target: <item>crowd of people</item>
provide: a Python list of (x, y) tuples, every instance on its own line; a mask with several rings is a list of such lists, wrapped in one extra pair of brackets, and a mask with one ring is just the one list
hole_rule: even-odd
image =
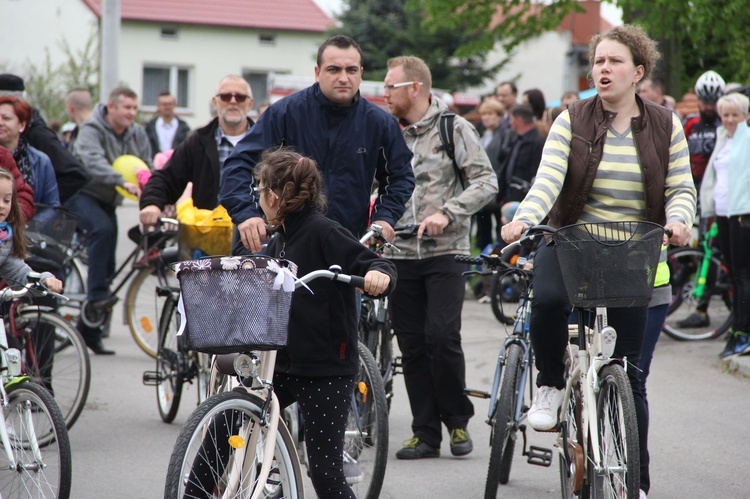
[[(336, 35), (318, 47), (314, 85), (265, 107), (255, 123), (249, 116), (255, 104), (249, 83), (239, 74), (221, 77), (211, 101), (216, 117), (194, 132), (175, 112), (175, 98), (166, 91), (157, 97), (155, 116), (143, 126), (137, 123), (139, 96), (126, 86), (113, 89), (105, 103), (95, 105), (87, 89), (72, 89), (65, 100), (70, 125), (60, 138), (25, 100), (23, 79), (11, 74), (0, 75), (0, 155), (6, 173), (0, 175), (0, 200), (19, 209), (0, 212), (15, 227), (34, 216), (36, 205), (62, 206), (77, 215), (88, 236), (88, 300), (96, 310), (111, 309), (115, 302), (107, 283), (115, 268), (120, 188), (139, 199), (140, 221), (145, 230), (185, 194), (201, 209), (226, 208), (235, 226), (231, 252), (236, 255), (260, 253), (295, 259), (302, 269), (336, 262), (367, 276), (363, 293), (391, 293), (393, 329), (403, 357), (403, 371), (412, 417), (412, 434), (395, 456), (404, 460), (439, 457), (444, 426), (452, 455), (465, 456), (474, 448), (467, 426), (475, 411), (466, 394), (461, 322), (466, 282), (454, 257), (471, 253), (471, 236), (477, 249), (488, 251), (518, 239), (528, 227), (546, 221), (555, 228), (583, 221), (650, 220), (671, 229), (670, 245), (687, 244), (700, 191), (700, 216), (716, 218), (719, 228), (718, 247), (731, 267), (734, 319), (722, 357), (750, 352), (750, 258), (745, 248), (750, 239), (748, 97), (728, 92), (720, 75), (708, 70), (695, 84), (699, 113), (682, 117), (653, 71), (660, 53), (641, 29), (623, 25), (591, 39), (589, 60), (596, 97), (580, 100), (576, 92), (564, 92), (557, 107), (548, 107), (540, 89), (519, 90), (513, 81), (502, 81), (478, 108), (479, 121), (473, 125), (433, 95), (431, 69), (416, 56), (390, 58), (384, 82), (385, 110), (369, 102), (358, 93), (363, 73), (362, 52), (355, 39)], [(313, 424), (322, 416), (309, 403), (310, 389), (347, 392), (356, 374), (356, 296), (331, 289), (311, 297), (298, 290), (289, 322), (305, 332), (290, 331), (290, 344), (278, 357), (275, 382), (285, 404), (300, 401), (305, 420)], [(564, 351), (570, 310), (554, 248), (542, 244), (535, 256), (531, 335), (539, 377), (528, 423), (538, 431), (555, 428), (562, 396)], [(657, 277), (658, 292), (649, 307), (610, 310), (609, 319), (619, 332), (616, 352), (641, 368), (627, 370), (638, 411), (642, 498), (650, 491), (646, 379), (670, 295), (668, 272)], [(342, 453), (346, 418), (342, 415), (326, 433), (308, 434), (312, 481), (319, 497), (352, 497)], [(395, 226), (418, 224), (417, 238), (398, 242), (401, 252), (385, 252), (384, 261), (356, 243), (372, 221), (382, 226), (385, 238), (393, 240)], [(111, 166), (124, 154), (136, 156), (154, 171), (146, 184), (131, 183)], [(80, 323), (78, 327), (89, 348), (98, 355), (115, 354), (103, 345), (103, 330)], [(684, 321), (686, 328), (709, 324), (706, 302)], [(6, 228), (0, 222), (0, 257), (8, 250)], [(330, 317), (310, 322), (308, 315), (330, 310)], [(160, 169), (152, 169), (158, 155), (167, 163)]]

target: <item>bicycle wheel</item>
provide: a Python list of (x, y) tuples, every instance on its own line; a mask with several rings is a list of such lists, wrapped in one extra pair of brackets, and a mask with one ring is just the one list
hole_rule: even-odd
[(179, 350), (177, 333), (179, 325), (179, 320), (177, 312), (177, 304), (174, 299), (168, 298), (164, 303), (159, 324), (159, 345), (156, 360), (156, 370), (158, 377), (156, 384), (156, 395), (159, 412), (163, 421), (170, 424), (176, 416), (181, 399), (184, 375), (183, 370), (185, 364), (183, 355)]
[(24, 361), (24, 371), (35, 382), (49, 390), (61, 412), (67, 428), (70, 429), (79, 417), (85, 405), (89, 391), (91, 378), (90, 360), (87, 348), (79, 332), (62, 317), (52, 312), (40, 311), (39, 307), (27, 306), (20, 309), (16, 319), (16, 331), (22, 341), (22, 357)]
[(128, 288), (124, 308), (125, 320), (137, 345), (148, 355), (155, 358), (159, 339), (157, 330), (159, 314), (163, 306), (164, 298), (157, 295), (156, 290), (158, 286), (167, 286), (178, 287), (179, 283), (173, 273), (166, 267), (162, 270), (163, 276), (159, 276), (159, 271), (151, 267), (142, 269), (136, 273)]
[[(562, 413), (560, 423), (561, 433), (558, 433), (559, 465), (562, 495), (562, 499), (588, 499), (590, 492), (589, 484), (585, 480), (585, 467), (584, 430), (582, 419), (583, 403), (580, 383), (575, 383), (572, 388), (568, 404)], [(570, 373), (576, 360), (578, 349), (575, 345), (566, 349), (565, 360), (565, 372)], [(563, 431), (566, 439), (562, 439)]]
[(492, 418), (490, 445), (491, 450), (487, 478), (485, 488), (485, 499), (494, 499), (497, 494), (498, 484), (507, 484), (512, 463), (513, 454), (518, 426), (515, 416), (517, 407), (518, 396), (524, 389), (519, 383), (525, 365), (523, 351), (520, 345), (511, 343), (506, 353), (501, 385)]
[[(260, 423), (263, 401), (248, 393), (226, 392), (211, 396), (193, 412), (181, 430), (171, 456), (166, 479), (165, 498), (204, 498), (208, 497), (241, 498), (249, 497), (259, 485), (263, 486), (262, 498), (296, 498), (303, 494), (302, 476), (294, 443), (282, 420), (279, 424), (270, 475), (265, 484), (257, 484), (257, 472), (261, 467), (267, 427)], [(256, 445), (249, 446), (245, 443), (252, 440), (252, 432), (260, 432)], [(238, 467), (243, 470), (239, 474)]]
[(29, 497), (43, 497), (66, 498), (70, 496), (72, 466), (71, 450), (65, 423), (56, 404), (45, 388), (30, 382), (21, 382), (7, 388), (8, 407), (3, 411), (4, 421), (8, 434), (9, 445), (13, 452), (16, 462), (12, 463), (4, 451), (0, 450), (0, 496), (8, 498)]
[(59, 308), (59, 314), (72, 322), (79, 316), (81, 305), (87, 296), (87, 266), (77, 257), (71, 257), (64, 263), (63, 270), (65, 276), (64, 285), (65, 294), (69, 301), (60, 301)]
[(362, 479), (350, 485), (356, 496), (361, 498), (376, 499), (380, 494), (386, 470), (388, 445), (388, 420), (387, 403), (382, 378), (374, 358), (367, 347), (359, 341), (360, 370), (355, 382), (350, 413), (348, 417), (345, 444), (345, 459), (351, 459), (357, 463), (362, 473)]
[[(670, 270), (673, 297), (663, 329), (666, 334), (675, 339), (684, 341), (713, 339), (719, 337), (727, 331), (732, 321), (732, 288), (726, 265), (717, 256), (712, 256), (707, 281), (714, 286), (705, 288), (705, 293), (710, 296), (702, 300), (693, 295), (698, 283), (698, 275), (704, 255), (702, 250), (687, 248), (677, 248), (669, 252), (668, 263)], [(707, 312), (710, 324), (699, 327), (687, 327), (679, 323), (694, 313), (701, 300), (708, 303)]]
[(589, 483), (591, 484), (591, 494), (594, 499), (612, 499), (617, 498), (638, 499), (640, 482), (639, 469), (639, 437), (633, 397), (630, 384), (623, 368), (619, 365), (611, 364), (600, 370), (600, 389), (597, 395), (597, 402), (598, 435), (592, 437), (590, 444), (598, 446), (602, 461), (602, 468), (599, 473), (592, 464), (588, 466)]

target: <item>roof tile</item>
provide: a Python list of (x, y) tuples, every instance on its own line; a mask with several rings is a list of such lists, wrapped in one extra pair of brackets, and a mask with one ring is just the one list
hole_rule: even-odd
[[(162, 22), (182, 24), (206, 25), (316, 32), (323, 32), (334, 25), (333, 20), (312, 0), (129, 0), (121, 0), (121, 16), (123, 20)], [(83, 0), (97, 17), (101, 16), (102, 0)]]

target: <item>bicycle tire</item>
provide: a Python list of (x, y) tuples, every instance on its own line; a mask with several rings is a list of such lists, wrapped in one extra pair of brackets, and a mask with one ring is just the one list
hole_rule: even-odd
[(345, 452), (358, 463), (363, 475), (362, 481), (350, 485), (356, 496), (365, 499), (377, 499), (381, 491), (386, 471), (389, 436), (387, 402), (382, 377), (373, 356), (363, 343), (359, 342), (358, 347), (360, 363), (360, 370), (355, 382), (352, 399), (352, 405), (347, 421), (345, 444)]
[(713, 279), (715, 290), (709, 290), (712, 294), (709, 301), (708, 316), (717, 327), (706, 326), (690, 328), (680, 326), (678, 322), (684, 319), (694, 311), (700, 300), (693, 295), (698, 276), (697, 274), (705, 254), (701, 249), (685, 248), (676, 248), (669, 251), (668, 256), (668, 263), (670, 270), (673, 299), (669, 307), (667, 318), (662, 330), (668, 335), (674, 339), (682, 341), (693, 341), (714, 339), (724, 334), (731, 327), (732, 319), (731, 281), (727, 271), (727, 266), (722, 260), (714, 255), (711, 259), (711, 268), (715, 273)]
[(185, 367), (184, 356), (178, 347), (178, 339), (176, 335), (179, 325), (177, 314), (177, 304), (173, 298), (169, 297), (164, 303), (159, 322), (159, 344), (156, 359), (156, 371), (160, 379), (156, 384), (156, 399), (161, 419), (166, 423), (171, 423), (176, 417), (181, 400)]
[[(7, 398), (9, 405), (3, 412), (11, 446), (15, 454), (17, 465), (12, 467), (4, 451), (0, 451), (0, 497), (51, 497), (66, 499), (70, 497), (72, 474), (72, 459), (69, 438), (62, 415), (52, 397), (44, 387), (31, 382), (23, 382), (7, 387)], [(34, 440), (38, 446), (42, 461), (42, 467), (33, 454)], [(30, 419), (34, 424), (28, 425)]]
[(155, 289), (159, 286), (169, 286), (178, 287), (179, 285), (176, 279), (169, 269), (164, 266), (162, 278), (154, 267), (148, 267), (140, 270), (136, 273), (128, 287), (124, 307), (124, 318), (136, 343), (142, 351), (155, 359), (158, 346), (158, 320), (165, 298), (158, 296)]
[[(584, 431), (582, 414), (583, 410), (583, 403), (581, 386), (579, 381), (572, 386), (568, 404), (560, 416), (560, 427), (566, 434), (567, 448), (563, 447), (562, 433), (558, 433), (559, 463), (562, 497), (564, 499), (588, 499), (590, 494), (590, 488), (585, 476), (586, 460), (586, 452), (583, 446)], [(570, 346), (566, 351), (564, 360), (565, 366), (565, 372), (569, 375), (576, 360), (578, 350), (577, 346)]]
[(523, 352), (521, 346), (514, 343), (509, 346), (506, 352), (501, 385), (491, 420), (490, 456), (485, 489), (485, 499), (494, 499), (497, 494), (498, 484), (508, 484), (515, 444), (515, 433), (518, 427), (517, 423), (514, 419), (518, 394), (524, 388), (519, 386), (519, 380), (524, 364)]
[[(239, 446), (235, 449), (230, 445), (218, 445), (227, 441), (226, 432), (220, 428), (242, 426), (249, 423), (262, 432), (259, 439), (265, 437), (266, 427), (259, 423), (262, 413), (263, 400), (251, 394), (232, 391), (217, 394), (209, 398), (192, 413), (180, 432), (170, 459), (165, 486), (164, 499), (200, 497), (212, 497), (214, 490), (212, 483), (220, 490), (226, 485), (221, 479), (227, 479), (224, 472), (231, 464), (232, 458), (245, 459), (248, 451)], [(295, 445), (281, 417), (279, 422), (271, 477), (263, 487), (268, 491), (263, 497), (273, 498), (282, 497), (292, 499), (304, 495), (302, 477)], [(258, 484), (244, 482), (246, 478), (252, 481), (252, 476), (242, 476), (240, 486), (245, 493), (230, 496), (235, 498), (248, 497)], [(217, 470), (207, 459), (209, 455), (224, 463), (224, 471)], [(196, 473), (203, 477), (208, 473), (209, 484), (197, 483)], [(245, 468), (252, 471), (259, 465), (257, 453), (252, 463)], [(260, 440), (256, 448), (261, 447), (263, 442)], [(198, 489), (194, 494), (192, 489)]]
[(46, 388), (53, 396), (68, 429), (72, 428), (83, 410), (89, 393), (91, 378), (91, 371), (89, 354), (84, 341), (79, 332), (62, 317), (54, 312), (44, 311), (35, 306), (26, 306), (18, 309), (16, 320), (16, 330), (23, 335), (22, 356), (24, 363), (24, 372), (31, 377), (33, 381)]
[(638, 499), (640, 494), (639, 455), (639, 439), (634, 400), (629, 380), (622, 366), (615, 364), (609, 364), (601, 369), (599, 376), (599, 390), (596, 401), (599, 435), (592, 436), (589, 444), (598, 446), (602, 461), (602, 472), (597, 472), (589, 460), (588, 470), (592, 499), (612, 499), (617, 498)]

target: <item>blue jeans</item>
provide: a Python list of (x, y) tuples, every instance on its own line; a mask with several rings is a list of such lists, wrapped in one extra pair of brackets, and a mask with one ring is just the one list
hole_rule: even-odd
[(116, 266), (116, 253), (118, 229), (117, 219), (114, 206), (107, 206), (88, 194), (79, 192), (65, 203), (65, 207), (75, 214), (78, 218), (79, 226), (86, 231), (88, 239), (87, 249), (89, 258), (88, 267), (87, 294), (88, 300), (97, 301), (110, 297), (109, 280), (114, 273)]

